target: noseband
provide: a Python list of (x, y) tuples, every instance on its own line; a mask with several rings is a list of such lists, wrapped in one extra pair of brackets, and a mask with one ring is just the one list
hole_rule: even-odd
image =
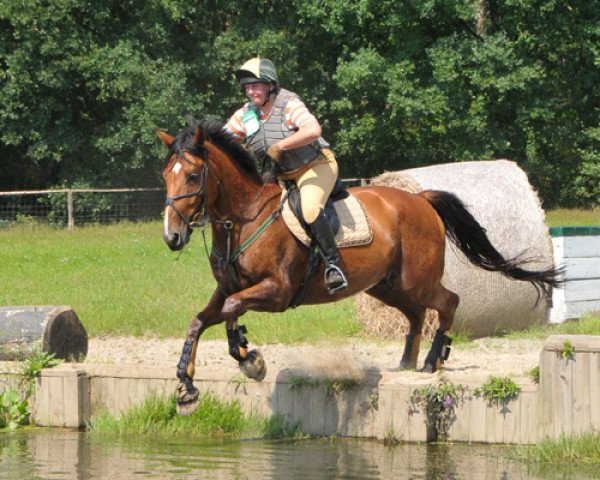
[[(205, 205), (206, 201), (206, 189), (208, 173), (207, 151), (205, 150), (203, 157), (203, 164), (201, 185), (197, 191), (185, 194), (168, 197), (165, 202), (164, 207), (169, 206), (176, 212), (185, 224), (189, 232), (191, 232), (195, 226), (199, 224), (197, 220), (204, 216)], [(190, 217), (186, 217), (175, 205), (175, 201), (186, 198), (194, 197), (195, 196), (200, 197), (200, 205), (197, 212)]]

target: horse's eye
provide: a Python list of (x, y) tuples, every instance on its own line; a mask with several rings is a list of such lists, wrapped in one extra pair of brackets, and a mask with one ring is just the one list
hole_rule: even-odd
[(192, 174), (188, 174), (187, 178), (187, 182), (190, 183), (194, 183), (198, 181), (199, 177), (199, 175), (194, 173), (190, 173)]

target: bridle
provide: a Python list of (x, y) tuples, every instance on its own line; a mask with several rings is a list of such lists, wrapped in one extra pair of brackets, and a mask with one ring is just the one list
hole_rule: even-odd
[[(213, 256), (217, 258), (218, 268), (228, 270), (237, 288), (241, 290), (240, 278), (235, 265), (236, 261), (244, 252), (252, 244), (279, 218), (290, 193), (288, 188), (281, 200), (279, 205), (249, 237), (235, 249), (233, 243), (233, 221), (227, 220), (209, 219), (205, 214), (205, 209), (207, 197), (206, 189), (209, 170), (208, 163), (208, 153), (205, 149), (202, 156), (203, 164), (201, 184), (197, 191), (174, 196), (167, 197), (164, 206), (172, 207), (186, 225), (190, 234), (196, 226), (202, 229), (202, 233), (204, 238), (204, 227), (209, 221), (222, 225), (226, 233), (226, 251), (222, 253), (218, 251), (214, 244), (209, 254), (206, 244), (206, 237), (204, 240), (207, 257)], [(200, 204), (196, 213), (191, 217), (187, 217), (174, 205), (177, 200), (194, 197), (200, 197)], [(190, 160), (184, 157), (186, 161), (191, 162)]]
[[(208, 168), (207, 153), (204, 149), (203, 160), (202, 177), (200, 186), (196, 192), (189, 193), (168, 197), (165, 202), (164, 207), (170, 206), (179, 216), (185, 224), (190, 234), (195, 226), (200, 226), (199, 220), (201, 221), (205, 214), (207, 177), (208, 177)], [(175, 205), (175, 201), (186, 198), (193, 197), (197, 195), (200, 199), (200, 205), (196, 213), (190, 217), (186, 217)]]

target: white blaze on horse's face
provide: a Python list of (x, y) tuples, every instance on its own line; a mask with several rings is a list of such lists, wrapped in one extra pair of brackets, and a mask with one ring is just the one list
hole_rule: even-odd
[(163, 230), (163, 236), (168, 238), (169, 234), (169, 206), (165, 206), (163, 214), (164, 219)]
[(204, 194), (201, 190), (201, 185), (204, 180), (204, 163), (188, 152), (184, 152), (177, 157), (172, 158), (163, 171), (163, 176), (167, 189), (167, 198), (163, 212), (163, 239), (172, 250), (180, 250), (186, 245), (190, 237), (193, 222), (203, 204)]
[[(164, 235), (168, 236), (169, 232), (169, 206), (166, 206), (164, 212)], [(171, 171), (172, 172), (174, 176), (178, 174), (182, 168), (182, 164), (180, 162), (176, 162)]]
[[(185, 170), (182, 171), (183, 165), (180, 161), (176, 161), (172, 168), (167, 172), (163, 173), (165, 180), (170, 173), (171, 177), (171, 185), (175, 185), (183, 180), (185, 183)], [(164, 238), (171, 238), (173, 233), (171, 230), (170, 219), (169, 219), (172, 208), (168, 205), (166, 205), (163, 212), (163, 234)], [(180, 178), (176, 178), (179, 176)]]

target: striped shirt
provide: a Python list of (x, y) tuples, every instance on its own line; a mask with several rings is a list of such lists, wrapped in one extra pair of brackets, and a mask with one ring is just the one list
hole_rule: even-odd
[[(302, 124), (308, 120), (315, 118), (302, 101), (296, 97), (292, 97), (285, 106), (284, 113), (285, 121), (288, 128), (295, 130), (299, 129)], [(229, 132), (241, 141), (246, 138), (246, 129), (242, 121), (242, 116), (247, 110), (245, 106), (236, 111), (229, 120), (225, 127), (225, 131)], [(260, 110), (260, 118), (261, 122), (265, 122), (269, 118), (261, 108)]]

